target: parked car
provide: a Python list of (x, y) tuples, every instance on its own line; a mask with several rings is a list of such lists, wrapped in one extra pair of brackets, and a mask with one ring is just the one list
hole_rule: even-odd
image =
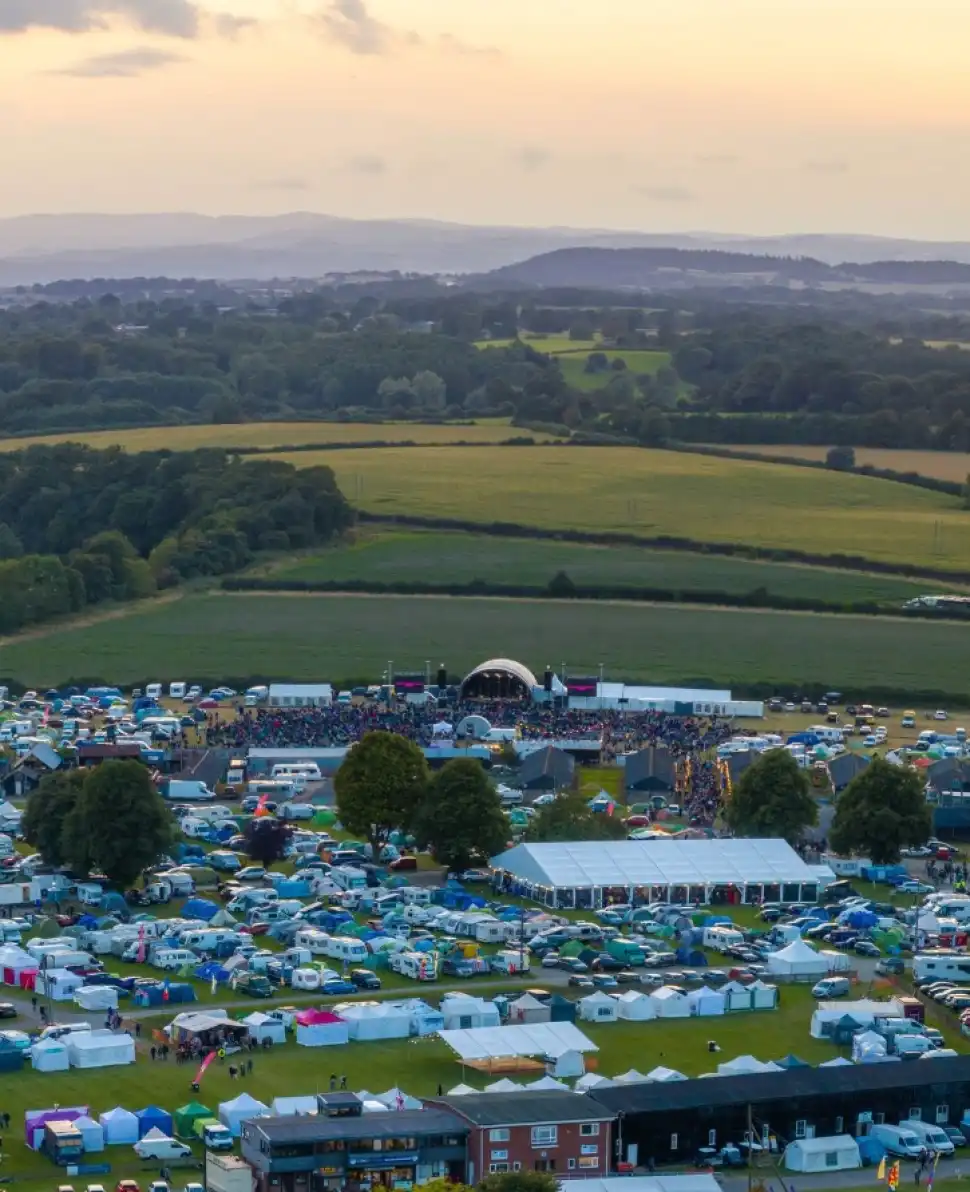
[(350, 980), (357, 989), (372, 990), (377, 990), (381, 988), (381, 981), (377, 974), (367, 969), (358, 968), (350, 971), (349, 976)]
[(858, 955), (866, 957), (875, 958), (881, 957), (882, 953), (878, 946), (870, 940), (857, 940), (854, 945), (854, 950)]
[[(273, 988), (270, 982), (264, 975), (255, 973), (243, 973), (234, 979), (234, 988), (236, 992), (250, 996), (262, 998), (270, 998), (273, 994)], [(351, 991), (355, 988), (351, 985)]]
[(876, 973), (880, 975), (897, 975), (903, 973), (905, 969), (904, 961), (899, 957), (888, 957), (880, 960), (875, 967)]
[(910, 879), (899, 884), (895, 889), (901, 893), (916, 895), (930, 894), (935, 892), (935, 887), (928, 883), (922, 882), (916, 879)]
[(558, 967), (573, 974), (581, 974), (588, 972), (588, 966), (582, 961), (574, 957), (562, 957), (559, 961)]
[(594, 987), (593, 978), (580, 974), (575, 973), (570, 975), (567, 983), (569, 986), (588, 989)]
[(614, 989), (618, 987), (618, 981), (612, 974), (606, 973), (599, 973), (592, 977), (593, 987), (601, 989)]
[(351, 981), (345, 980), (341, 978), (335, 978), (324, 982), (321, 987), (321, 992), (328, 996), (332, 996), (356, 993), (359, 987)]
[(238, 870), (235, 875), (236, 881), (261, 881), (265, 879), (267, 870), (262, 866), (247, 866)]
[(16, 1007), (13, 1003), (7, 1002), (0, 1002), (0, 1019), (10, 1019), (18, 1017), (18, 1012)]

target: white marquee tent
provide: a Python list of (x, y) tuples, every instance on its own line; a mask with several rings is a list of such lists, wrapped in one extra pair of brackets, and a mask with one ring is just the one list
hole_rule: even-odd
[(616, 1021), (618, 1014), (617, 1000), (600, 990), (599, 989), (578, 1001), (578, 1014), (581, 1019), (592, 1022), (611, 1022)]
[(99, 1068), (108, 1066), (127, 1065), (135, 1062), (135, 1049), (134, 1040), (129, 1034), (116, 1034), (110, 1031), (75, 1032), (68, 1036), (67, 1043), (71, 1066), (79, 1068)]
[(675, 989), (664, 985), (649, 995), (656, 1011), (656, 1016), (660, 1018), (673, 1018), (690, 1017), (692, 1010), (691, 1004), (686, 995)]
[(257, 1117), (269, 1115), (271, 1109), (265, 1104), (243, 1091), (237, 1098), (218, 1104), (218, 1119), (223, 1123), (236, 1139), (240, 1136), (242, 1122)]
[(656, 1010), (649, 997), (641, 992), (634, 990), (627, 990), (622, 993), (614, 996), (617, 1006), (617, 1015), (620, 1020), (639, 1021), (649, 1020), (656, 1017)]
[(365, 1041), (399, 1038), (407, 1038), (410, 1032), (411, 1015), (408, 1011), (394, 1004), (378, 1003), (361, 1003), (342, 1006), (341, 1017), (347, 1022), (350, 1040)]
[(134, 1113), (120, 1107), (99, 1114), (99, 1123), (103, 1127), (106, 1144), (110, 1145), (133, 1144), (139, 1140), (139, 1120)]
[(36, 980), (36, 987), (38, 994), (47, 995), (54, 1001), (68, 1001), (72, 999), (76, 990), (83, 986), (83, 979), (75, 973), (66, 969), (50, 969), (39, 971)]
[(695, 1015), (704, 1017), (724, 1015), (726, 1008), (726, 998), (722, 992), (703, 985), (698, 988), (691, 990), (687, 993), (687, 998)]
[(785, 947), (776, 952), (768, 954), (766, 961), (769, 972), (775, 975), (794, 976), (824, 976), (829, 970), (829, 961), (813, 949), (803, 940), (799, 938), (793, 941)]
[(493, 1002), (467, 994), (456, 993), (445, 995), (440, 1004), (440, 1008), (443, 1018), (445, 1031), (498, 1028), (500, 1024), (500, 1017), (498, 1009)]
[(35, 1043), (30, 1050), (31, 1063), (34, 1070), (40, 1072), (49, 1072), (64, 1071), (70, 1068), (70, 1057), (66, 1043), (61, 1040), (48, 1038)]
[(118, 990), (112, 986), (90, 985), (92, 986), (82, 986), (75, 991), (74, 999), (79, 1008), (90, 1011), (117, 1009), (118, 1005)]
[(835, 1136), (807, 1138), (793, 1141), (785, 1148), (783, 1159), (785, 1166), (789, 1171), (806, 1172), (824, 1172), (857, 1169), (863, 1166), (857, 1140), (848, 1134)]
[(753, 1006), (753, 995), (750, 987), (736, 981), (731, 981), (721, 987), (721, 992), (724, 996), (726, 1001), (726, 1010), (729, 1012), (751, 1010)]
[(286, 1031), (284, 1022), (256, 1010), (241, 1020), (247, 1028), (249, 1034), (256, 1042), (261, 1044), (267, 1039), (274, 1044), (283, 1044), (286, 1040)]
[(573, 1023), (565, 1022), (544, 1023), (470, 1029), (446, 1030), (439, 1032), (439, 1037), (463, 1060), (484, 1060), (517, 1057), (547, 1056), (555, 1058), (568, 1052), (581, 1052), (597, 1051), (598, 1047), (583, 1034)]

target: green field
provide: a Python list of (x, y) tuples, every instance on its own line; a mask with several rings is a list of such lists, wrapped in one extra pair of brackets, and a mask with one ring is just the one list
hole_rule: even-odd
[(469, 583), (475, 580), (498, 583), (544, 586), (562, 569), (578, 585), (628, 586), (687, 591), (721, 591), (742, 594), (761, 588), (773, 595), (820, 599), (842, 603), (865, 601), (900, 603), (927, 590), (926, 581), (908, 581), (873, 575), (687, 553), (628, 547), (604, 547), (469, 534), (395, 531), (364, 533), (355, 545), (335, 547), (280, 567), (260, 567), (257, 572), (278, 579), (314, 582), (365, 581), (387, 583), (415, 582)]
[(138, 606), (130, 615), (6, 642), (2, 651), (2, 673), (35, 688), (93, 676), (120, 683), (180, 677), (215, 680), (256, 676), (310, 680), (378, 679), (390, 658), (398, 671), (424, 670), (425, 661), (445, 663), (452, 674), (465, 673), (487, 657), (518, 657), (539, 674), (547, 663), (565, 662), (571, 673), (594, 673), (601, 662), (610, 677), (663, 683), (706, 679), (728, 687), (762, 680), (784, 686), (812, 682), (854, 693), (869, 688), (940, 691), (956, 696), (966, 691), (966, 626), (956, 623), (644, 605), (411, 597), (211, 595)]
[[(5, 1143), (3, 1177), (18, 1187), (49, 1188), (59, 1183), (60, 1173), (42, 1156), (29, 1151), (23, 1144), (22, 1124), (24, 1111), (59, 1105), (87, 1105), (93, 1117), (119, 1104), (134, 1111), (150, 1103), (171, 1111), (195, 1098), (216, 1112), (219, 1103), (245, 1091), (269, 1104), (275, 1096), (310, 1094), (328, 1089), (330, 1073), (347, 1076), (348, 1089), (381, 1093), (396, 1085), (417, 1096), (434, 1096), (440, 1084), (445, 1091), (462, 1080), (480, 1089), (494, 1078), (461, 1067), (448, 1047), (436, 1038), (350, 1044), (320, 1051), (289, 1042), (267, 1054), (255, 1053), (253, 1074), (232, 1082), (228, 1075), (229, 1062), (213, 1064), (205, 1074), (200, 1093), (194, 1098), (189, 1087), (195, 1068), (155, 1062), (142, 1053), (134, 1066), (48, 1074), (25, 1071), (4, 1076), (3, 1108), (14, 1119)], [(749, 1052), (764, 1060), (777, 1059), (793, 1051), (812, 1064), (833, 1058), (840, 1050), (808, 1035), (812, 1001), (807, 987), (782, 988), (779, 1010), (737, 1014), (702, 1022), (695, 1019), (580, 1026), (599, 1049), (592, 1058), (598, 1072), (612, 1076), (633, 1067), (646, 1072), (661, 1063), (692, 1075), (715, 1070), (718, 1064)], [(121, 1178), (136, 1178), (151, 1169), (137, 1160), (129, 1147), (111, 1147), (102, 1157), (112, 1164), (111, 1185)], [(170, 1015), (144, 1022), (142, 1039), (147, 1043), (151, 1027), (162, 1028)], [(721, 1050), (716, 1056), (708, 1052), (707, 1039), (716, 1038)], [(535, 1075), (522, 1075), (520, 1081), (535, 1079)]]
[[(464, 442), (495, 443), (520, 433), (512, 428), (507, 420), (489, 418), (473, 425), (435, 425), (405, 422), (398, 423), (273, 422), (217, 425), (180, 426), (81, 432), (0, 440), (0, 451), (14, 451), (38, 444), (48, 445), (63, 442), (83, 442), (97, 449), (118, 445), (131, 452), (165, 449), (188, 450), (204, 447), (280, 447), (305, 444), (386, 441), (390, 442), (407, 441), (424, 444)], [(550, 437), (530, 431), (533, 438), (541, 439)]]
[(564, 447), (383, 449), (279, 455), (299, 467), (322, 463), (333, 467), (344, 493), (359, 507), (378, 514), (405, 513), (486, 523), (503, 521), (548, 528), (631, 532), (647, 536), (668, 535), (822, 553), (846, 553), (880, 560), (965, 569), (970, 561), (970, 515), (956, 498), (870, 478), (788, 466), (637, 448)]
[[(622, 359), (632, 375), (653, 375), (662, 367), (670, 363), (671, 355), (668, 351), (635, 349), (609, 348), (594, 340), (571, 340), (566, 336), (551, 336), (531, 338), (527, 336), (521, 340), (535, 351), (555, 356), (566, 381), (574, 388), (586, 391), (603, 389), (616, 374), (611, 370), (589, 374), (585, 369), (588, 355), (596, 350), (604, 352), (611, 364), (615, 359)], [(507, 347), (517, 341), (507, 340), (481, 341), (476, 345), (483, 349), (491, 347)]]
[[(958, 452), (859, 447), (854, 449), (857, 466), (870, 466), (902, 472), (914, 472), (922, 475), (963, 484), (970, 473), (970, 455)], [(763, 455), (785, 456), (816, 461), (824, 461), (829, 451), (828, 447), (788, 445), (769, 446), (761, 445), (736, 446), (731, 449)]]

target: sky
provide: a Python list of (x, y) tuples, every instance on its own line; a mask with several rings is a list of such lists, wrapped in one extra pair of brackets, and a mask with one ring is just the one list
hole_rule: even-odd
[(434, 218), (469, 223), (751, 233), (839, 232), (970, 240), (970, 2), (964, 0), (72, 0), (0, 0), (0, 217), (27, 213), (191, 211), (258, 215), (303, 210), (364, 218)]

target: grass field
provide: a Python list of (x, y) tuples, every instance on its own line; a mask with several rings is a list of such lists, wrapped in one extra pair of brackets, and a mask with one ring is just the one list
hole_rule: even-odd
[[(510, 426), (508, 420), (483, 420), (475, 425), (430, 425), (414, 423), (346, 423), (314, 422), (248, 423), (236, 425), (204, 425), (82, 432), (0, 440), (0, 451), (16, 451), (35, 444), (52, 444), (60, 442), (82, 442), (98, 449), (118, 445), (131, 452), (163, 449), (186, 450), (203, 447), (272, 447), (318, 443), (341, 443), (375, 441), (411, 441), (424, 444), (463, 442), (497, 443), (519, 433)], [(550, 437), (530, 431), (533, 438), (541, 439)]]
[(277, 679), (312, 680), (377, 679), (391, 658), (398, 671), (424, 670), (425, 662), (444, 662), (452, 674), (464, 673), (489, 657), (518, 657), (539, 674), (547, 663), (565, 662), (571, 673), (595, 673), (601, 662), (610, 678), (665, 682), (711, 680), (726, 687), (764, 680), (785, 689), (812, 682), (863, 695), (868, 687), (962, 693), (966, 688), (966, 627), (961, 624), (643, 605), (409, 597), (212, 595), (141, 607), (125, 617), (6, 643), (0, 656), (0, 672), (35, 688), (93, 676), (119, 683), (179, 677), (225, 679), (262, 675)]
[(683, 453), (624, 448), (544, 447), (505, 449), (465, 448), (350, 450), (337, 453), (297, 453), (279, 455), (300, 467), (322, 462), (332, 466), (347, 497), (364, 510), (383, 514), (406, 513), (487, 523), (497, 520), (549, 528), (633, 532), (643, 535), (672, 535), (826, 553), (848, 553), (882, 560), (964, 568), (970, 558), (970, 517), (955, 498), (866, 477)]
[(545, 585), (562, 569), (578, 585), (610, 585), (745, 593), (762, 588), (774, 595), (823, 599), (836, 602), (879, 601), (900, 603), (927, 590), (925, 581), (908, 581), (859, 573), (629, 547), (603, 547), (468, 534), (395, 531), (364, 533), (356, 544), (333, 548), (282, 566), (259, 568), (257, 573), (279, 578), (305, 581), (442, 582), (466, 583), (479, 579), (494, 583)]
[[(592, 351), (603, 351), (611, 362), (619, 358), (625, 362), (629, 371), (634, 375), (646, 374), (653, 375), (663, 366), (670, 363), (671, 356), (668, 351), (609, 348), (594, 340), (571, 340), (566, 336), (550, 336), (531, 338), (527, 336), (521, 340), (537, 352), (549, 354), (557, 358), (566, 381), (575, 388), (586, 391), (602, 389), (615, 374), (611, 371), (596, 373), (586, 373), (585, 368), (587, 357)], [(482, 349), (493, 347), (507, 347), (516, 341), (506, 340), (480, 341), (477, 346)]]
[[(970, 473), (970, 455), (957, 452), (915, 451), (895, 449), (855, 448), (856, 465), (891, 469), (903, 472), (913, 472), (941, 479), (964, 483)], [(813, 460), (824, 460), (830, 448), (809, 446), (775, 446), (754, 445), (750, 446), (738, 446), (736, 450), (758, 454), (785, 456)]]
[(535, 351), (552, 355), (560, 355), (565, 353), (588, 352), (601, 349), (602, 345), (597, 339), (573, 340), (566, 335), (532, 336), (525, 333), (518, 341), (509, 338), (477, 341), (476, 345), (479, 349), (496, 348), (507, 348), (518, 342), (524, 343)]

